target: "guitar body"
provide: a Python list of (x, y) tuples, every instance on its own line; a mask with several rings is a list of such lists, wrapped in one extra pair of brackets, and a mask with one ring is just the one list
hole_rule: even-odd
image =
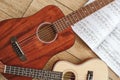
[[(11, 65), (23, 67), (39, 69), (42, 69), (48, 61), (52, 56), (59, 52), (67, 49), (71, 47), (74, 43), (75, 38), (74, 37), (73, 33), (70, 27), (65, 29), (65, 30), (57, 34), (56, 38), (52, 41), (51, 42), (47, 42), (41, 41), (37, 35), (37, 31), (40, 25), (47, 23), (51, 23), (59, 19), (64, 16), (60, 9), (55, 6), (50, 5), (42, 9), (42, 10), (35, 14), (35, 15), (23, 18), (15, 19), (11, 19), (0, 22), (0, 61), (7, 65)], [(24, 53), (26, 60), (24, 61), (21, 60), (17, 55), (15, 51), (12, 46), (11, 42), (11, 38), (15, 36), (20, 47)], [(12, 80), (32, 80), (31, 78), (15, 76), (13, 75), (3, 74), (7, 79)], [(46, 35), (49, 35), (47, 32), (46, 33)]]
[[(98, 59), (91, 59), (89, 60), (88, 60), (80, 64), (74, 65), (76, 64), (69, 63), (71, 62), (61, 61), (57, 62), (53, 68), (53, 71), (63, 72), (62, 80), (104, 80), (108, 80), (108, 68), (106, 64), (102, 61)], [(88, 78), (88, 71), (91, 71), (92, 73), (91, 79), (90, 79), (90, 75)]]

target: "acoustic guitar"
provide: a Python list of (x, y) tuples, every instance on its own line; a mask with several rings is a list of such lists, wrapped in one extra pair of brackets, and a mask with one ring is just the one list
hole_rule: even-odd
[[(76, 65), (65, 61), (61, 61), (57, 62), (53, 68), (53, 71), (42, 70), (27, 68), (18, 67), (14, 66), (8, 66), (1, 63), (0, 64), (0, 71), (5, 73), (7, 74), (11, 74), (19, 76), (23, 76), (31, 78), (31, 79), (34, 78), (42, 80), (108, 80), (108, 69), (105, 63), (98, 59), (91, 59), (84, 62), (85, 63), (78, 64)], [(19, 80), (23, 80), (21, 79), (16, 79)], [(10, 79), (8, 78), (8, 80), (12, 80)]]
[[(75, 39), (74, 34), (70, 26), (71, 25), (72, 25), (89, 15), (93, 13), (113, 1), (114, 0), (95, 0), (94, 2), (73, 12), (71, 14), (64, 16), (64, 15), (61, 10), (57, 7), (52, 5), (50, 5), (44, 8), (37, 13), (31, 16), (23, 18), (18, 18), (6, 20), (0, 22), (0, 61), (7, 65), (12, 65), (29, 68), (29, 67), (37, 69), (42, 69), (51, 57), (59, 52), (67, 49), (71, 47), (74, 43)], [(16, 77), (17, 76), (3, 74), (5, 77), (11, 80), (30, 80), (27, 78), (22, 78), (18, 76)]]

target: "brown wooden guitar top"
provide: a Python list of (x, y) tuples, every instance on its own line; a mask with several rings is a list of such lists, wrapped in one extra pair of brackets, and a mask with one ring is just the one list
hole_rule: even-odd
[[(29, 36), (30, 36), (36, 33), (36, 31), (39, 25), (44, 22), (51, 22), (51, 23), (59, 19), (64, 16), (60, 9), (55, 6), (49, 5), (37, 13), (35, 15), (24, 18), (15, 19), (7, 20), (0, 22), (0, 61), (8, 65), (12, 65), (24, 67), (39, 69), (42, 69), (49, 59), (54, 55), (59, 52), (69, 48), (69, 47), (73, 45), (75, 39), (72, 31), (70, 27), (63, 31), (64, 32), (59, 33), (57, 38), (54, 42), (50, 43), (43, 43), (38, 39), (36, 35), (33, 36), (29, 38)], [(10, 39), (14, 36), (16, 36), (19, 44), (24, 52), (27, 59), (26, 61), (21, 61), (17, 55), (16, 54), (11, 45)], [(25, 77), (21, 77), (17, 76), (17, 77), (12, 75), (8, 75), (4, 74), (5, 77), (10, 80), (32, 80), (29, 78)]]

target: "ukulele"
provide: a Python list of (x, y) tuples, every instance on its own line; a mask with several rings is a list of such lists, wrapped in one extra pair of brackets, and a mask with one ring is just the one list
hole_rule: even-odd
[[(23, 67), (39, 69), (42, 69), (51, 57), (59, 52), (67, 49), (71, 47), (74, 43), (75, 39), (74, 34), (70, 26), (81, 20), (91, 14), (110, 3), (115, 0), (97, 0), (92, 3), (75, 11), (68, 15), (64, 16), (64, 15), (61, 10), (57, 7), (52, 5), (50, 5), (44, 8), (37, 13), (31, 16), (23, 18), (18, 18), (5, 20), (1, 22), (0, 23), (0, 61), (7, 65), (13, 65)], [(5, 77), (11, 80), (31, 80), (28, 78), (24, 78), (17, 76), (3, 74)]]
[[(105, 63), (98, 59), (91, 59), (84, 62), (85, 63), (78, 64), (76, 65), (66, 61), (61, 61), (57, 62), (53, 68), (53, 71), (42, 70), (27, 68), (18, 67), (14, 66), (8, 66), (1, 63), (0, 64), (0, 72), (4, 72), (6, 74), (12, 74), (14, 75), (23, 77), (23, 76), (25, 77), (34, 78), (42, 80), (108, 80), (108, 69)], [(19, 80), (21, 79), (17, 79), (15, 80)], [(12, 79), (7, 78), (10, 80)]]

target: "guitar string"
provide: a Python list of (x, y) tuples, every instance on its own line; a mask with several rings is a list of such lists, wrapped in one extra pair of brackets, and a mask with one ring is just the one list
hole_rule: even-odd
[[(64, 19), (65, 17), (62, 18), (54, 22), (53, 22), (53, 25), (51, 25), (47, 29), (52, 32), (55, 33), (55, 32), (53, 32), (55, 30), (57, 35), (60, 31), (63, 31), (65, 28), (67, 28), (67, 27), (62, 27), (62, 25), (61, 26), (59, 22), (60, 22), (60, 20)], [(30, 36), (27, 38), (19, 42), (20, 43), (26, 40), (27, 39), (29, 40), (29, 38), (32, 38), (35, 35), (39, 34), (38, 34), (43, 32), (43, 33), (47, 33), (44, 35), (41, 36), (41, 38), (47, 38), (46, 35), (51, 35), (47, 31), (40, 31), (40, 32), (38, 31), (38, 33), (36, 34), (36, 33), (31, 36)], [(52, 26), (53, 26), (54, 29), (54, 26), (55, 26), (55, 29), (54, 30), (51, 29)], [(58, 22), (57, 24), (56, 22)], [(54, 26), (53, 25), (54, 25)], [(68, 26), (69, 26), (69, 25)]]
[[(28, 39), (32, 37), (37, 34), (33, 34), (33, 35), (27, 38), (20, 42), (18, 43), (21, 43), (27, 39), (30, 40)], [(45, 35), (43, 36), (40, 37), (42, 38), (47, 38)], [(48, 29), (52, 29), (51, 28), (52, 24), (49, 28), (48, 26)], [(61, 30), (63, 29), (60, 29), (60, 27), (56, 29)], [(50, 34), (46, 32), (46, 36), (48, 34)], [(61, 21), (57, 20), (56, 23), (58, 21), (59, 22)], [(58, 24), (57, 24), (57, 25), (61, 26)], [(51, 31), (53, 30), (49, 30)], [(94, 5), (94, 7), (95, 7), (95, 6)], [(57, 27), (57, 26), (56, 25), (56, 27)], [(42, 30), (42, 32), (43, 32), (43, 31)], [(38, 33), (39, 33), (39, 32), (38, 31)], [(45, 32), (44, 31), (44, 33), (45, 33)]]
[[(70, 79), (75, 79), (76, 77), (72, 76), (72, 78), (70, 74), (68, 75), (66, 75), (61, 78), (64, 78), (67, 79), (65, 78)], [(17, 69), (16, 71), (16, 67), (14, 67), (14, 70), (10, 71), (8, 71), (12, 69), (10, 69), (6, 72), (15, 73), (16, 73)], [(22, 76), (23, 71), (21, 69), (20, 71), (18, 67), (18, 69), (19, 73), (18, 71), (19, 74), (17, 75), (21, 74)], [(88, 77), (82, 76), (76, 76), (80, 78), (86, 78)], [(28, 75), (30, 74), (28, 73), (24, 73)], [(34, 74), (34, 76), (35, 76), (35, 75)], [(38, 77), (39, 77), (39, 76), (38, 75)], [(41, 79), (41, 76), (40, 77)], [(50, 78), (51, 78), (51, 77), (50, 76)], [(55, 79), (56, 79), (56, 78), (55, 77)]]
[[(22, 42), (24, 42), (25, 40), (28, 40), (31, 39), (34, 36), (37, 37), (37, 34), (42, 33), (42, 32), (45, 33), (45, 35), (42, 35), (39, 37), (39, 40), (40, 38), (49, 38), (46, 36), (51, 35), (47, 31), (38, 31), (38, 33), (37, 34), (36, 33), (26, 38), (23, 40), (19, 42), (17, 42), (21, 44)], [(65, 28), (61, 28), (61, 29), (60, 28), (57, 28), (57, 30), (54, 31), (54, 30), (51, 30), (51, 26), (54, 26), (52, 25), (50, 26), (50, 27), (47, 28), (50, 32), (52, 32), (53, 35), (55, 33), (56, 36), (60, 31), (63, 31), (63, 29), (65, 29)], [(55, 26), (55, 25), (54, 25)], [(57, 26), (56, 26), (57, 27)], [(67, 27), (66, 27), (67, 28)], [(35, 35), (36, 35), (36, 36)]]
[[(72, 77), (70, 78), (74, 78), (76, 77)], [(66, 77), (68, 77), (67, 75)]]
[[(28, 37), (23, 40), (22, 40), (19, 42), (17, 43), (21, 44), (23, 44), (21, 43), (34, 37), (38, 38), (37, 37), (37, 34), (36, 33)], [(45, 34), (44, 37), (42, 34), (42, 38), (46, 38)], [(46, 32), (46, 34), (50, 35), (49, 34), (49, 33)], [(38, 30), (38, 35), (40, 33)], [(57, 31), (56, 34), (58, 34)], [(42, 30), (42, 32), (43, 32), (43, 31)], [(45, 33), (45, 32), (44, 31), (44, 33)], [(35, 35), (36, 35), (36, 36), (35, 37)]]
[[(45, 38), (43, 37), (47, 38), (45, 35), (40, 37), (42, 37)], [(101, 2), (105, 4), (102, 0)], [(57, 20), (56, 23), (58, 21), (59, 22), (61, 21)], [(35, 35), (36, 34), (32, 35), (31, 37)], [(30, 38), (25, 38), (27, 39), (31, 38), (29, 37)], [(94, 8), (96, 8), (95, 5)], [(100, 6), (101, 8), (101, 5)], [(59, 26), (60, 26), (60, 25), (59, 24)], [(48, 27), (48, 29), (49, 29), (49, 28)], [(58, 27), (58, 29), (59, 29), (59, 28)], [(38, 31), (38, 33), (39, 33), (39, 32)], [(48, 32), (48, 34), (49, 34), (49, 33)], [(24, 41), (24, 40), (23, 39), (23, 41)], [(22, 42), (22, 41), (21, 40), (21, 42)]]
[[(32, 37), (37, 34), (33, 34), (33, 35), (27, 38), (20, 42), (18, 43), (21, 43), (27, 39), (28, 40), (30, 40), (28, 39)], [(43, 38), (48, 38), (45, 36), (50, 33), (48, 33), (46, 31), (46, 35), (42, 36), (40, 37)], [(95, 6), (95, 2), (94, 4), (93, 2), (94, 8), (97, 8)], [(62, 28), (60, 29), (60, 27), (56, 29), (58, 29), (58, 30), (62, 30)], [(104, 1), (101, 0), (101, 2), (105, 4)], [(57, 22), (61, 22), (58, 20), (56, 21), (55, 22), (59, 21)], [(51, 29), (52, 28), (50, 27), (47, 29)], [(100, 7), (102, 6), (100, 5), (99, 5)], [(58, 25), (60, 26), (59, 23)], [(53, 30), (49, 30), (51, 31)], [(80, 7), (80, 9), (81, 9), (81, 8)], [(52, 26), (52, 25), (51, 24), (51, 26)], [(63, 28), (64, 28), (64, 27), (63, 26)], [(38, 31), (38, 33), (39, 33), (39, 32)], [(57, 31), (57, 30), (56, 30), (56, 31)]]
[[(53, 30), (51, 30), (51, 27), (53, 26), (54, 29), (54, 26), (55, 26), (55, 29), (54, 30), (56, 31), (56, 34), (59, 33), (60, 31), (63, 31), (65, 28), (67, 28), (67, 27), (62, 27), (62, 25), (60, 25), (60, 23), (59, 23), (61, 20), (63, 21), (62, 19), (64, 19), (65, 17), (62, 18), (54, 22), (53, 22), (53, 25), (51, 25), (47, 28), (48, 30), (53, 32)], [(40, 31), (40, 32), (38, 32), (38, 35), (41, 32), (41, 33), (44, 32), (44, 33), (47, 33), (44, 35), (41, 36), (41, 38), (47, 38), (46, 35), (49, 35), (49, 33), (47, 31)], [(28, 38), (25, 38), (28, 39), (34, 36), (34, 35), (36, 35), (36, 33), (28, 37)], [(25, 39), (22, 41), (19, 42), (20, 43), (23, 42)], [(70, 25), (67, 25), (70, 26)], [(58, 22), (56, 23), (56, 22)], [(53, 26), (53, 25), (55, 25)], [(62, 23), (62, 22), (61, 22)], [(56, 29), (56, 30), (55, 29)]]

